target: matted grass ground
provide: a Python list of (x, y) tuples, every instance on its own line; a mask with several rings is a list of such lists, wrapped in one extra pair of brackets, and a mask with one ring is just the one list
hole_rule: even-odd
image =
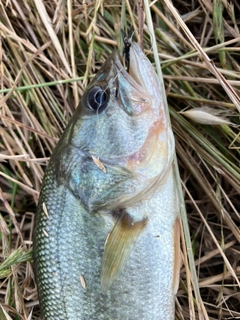
[(240, 141), (239, 120), (240, 102), (239, 98), (240, 78), (240, 5), (238, 1), (212, 0), (173, 1), (176, 11), (168, 0), (153, 1), (149, 6), (148, 1), (91, 1), (63, 0), (47, 1), (39, 0), (29, 1), (7, 0), (0, 2), (0, 195), (0, 304), (0, 319), (39, 319), (39, 311), (31, 257), (33, 222), (43, 175), (50, 155), (79, 101), (86, 86), (114, 48), (121, 47), (121, 28), (131, 24), (135, 31), (134, 38), (142, 42), (146, 53), (151, 61), (158, 66), (157, 52), (160, 59), (172, 123), (176, 141), (176, 150), (181, 178), (177, 184), (182, 186), (187, 214), (182, 205), (182, 250), (183, 262), (179, 289), (176, 301), (176, 319), (240, 319), (240, 313), (240, 234), (239, 230), (240, 222), (240, 169), (239, 165)]

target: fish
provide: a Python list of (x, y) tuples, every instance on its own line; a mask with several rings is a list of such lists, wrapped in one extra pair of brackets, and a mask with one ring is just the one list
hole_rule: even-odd
[(45, 173), (36, 214), (33, 244), (33, 253), (35, 273), (42, 319), (47, 320), (173, 320), (175, 316), (175, 296), (178, 287), (180, 260), (179, 231), (179, 206), (173, 170), (173, 159), (175, 147), (173, 134), (167, 115), (167, 107), (163, 100), (164, 90), (151, 63), (137, 43), (133, 42), (129, 50), (129, 66), (126, 70), (119, 54), (114, 50), (86, 89), (76, 110), (54, 150)]

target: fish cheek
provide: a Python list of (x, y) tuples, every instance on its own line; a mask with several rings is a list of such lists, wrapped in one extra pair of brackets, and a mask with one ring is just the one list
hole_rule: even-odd
[(101, 171), (98, 169), (92, 170), (93, 166), (93, 160), (88, 158), (83, 162), (79, 165), (75, 165), (67, 179), (67, 186), (72, 192), (76, 198), (80, 200), (83, 205), (90, 211), (97, 211), (98, 208), (95, 204), (98, 198), (98, 204), (102, 203), (104, 199), (101, 199), (101, 188), (98, 181), (101, 181)]
[(101, 209), (115, 205), (120, 197), (126, 193), (126, 188), (125, 183), (132, 177), (130, 173), (121, 168), (107, 167), (107, 173), (101, 170), (92, 158), (86, 156), (82, 158), (77, 154), (74, 154), (73, 158), (69, 157), (67, 162), (69, 166), (65, 165), (64, 181), (66, 186), (82, 204), (86, 207), (89, 212), (96, 212)]

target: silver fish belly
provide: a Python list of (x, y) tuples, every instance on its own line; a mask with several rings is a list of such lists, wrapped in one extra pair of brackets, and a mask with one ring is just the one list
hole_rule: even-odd
[(44, 178), (36, 217), (34, 241), (34, 263), (42, 317), (46, 320), (123, 320), (174, 320), (174, 298), (178, 284), (179, 264), (179, 246), (178, 205), (172, 168), (174, 145), (173, 135), (167, 119), (167, 111), (162, 99), (162, 87), (151, 64), (137, 44), (133, 43), (130, 50), (130, 62), (129, 73), (125, 70), (117, 53), (111, 55), (86, 90), (76, 111), (69, 123), (52, 156)]

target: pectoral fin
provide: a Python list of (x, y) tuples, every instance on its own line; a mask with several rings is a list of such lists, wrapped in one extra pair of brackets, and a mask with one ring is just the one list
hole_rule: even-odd
[(102, 264), (101, 281), (102, 292), (106, 292), (110, 287), (112, 283), (116, 278), (119, 273), (122, 269), (125, 263), (129, 256), (134, 244), (147, 222), (147, 218), (140, 221), (135, 222), (129, 215), (125, 210), (123, 212), (116, 222), (113, 228), (106, 241)]

